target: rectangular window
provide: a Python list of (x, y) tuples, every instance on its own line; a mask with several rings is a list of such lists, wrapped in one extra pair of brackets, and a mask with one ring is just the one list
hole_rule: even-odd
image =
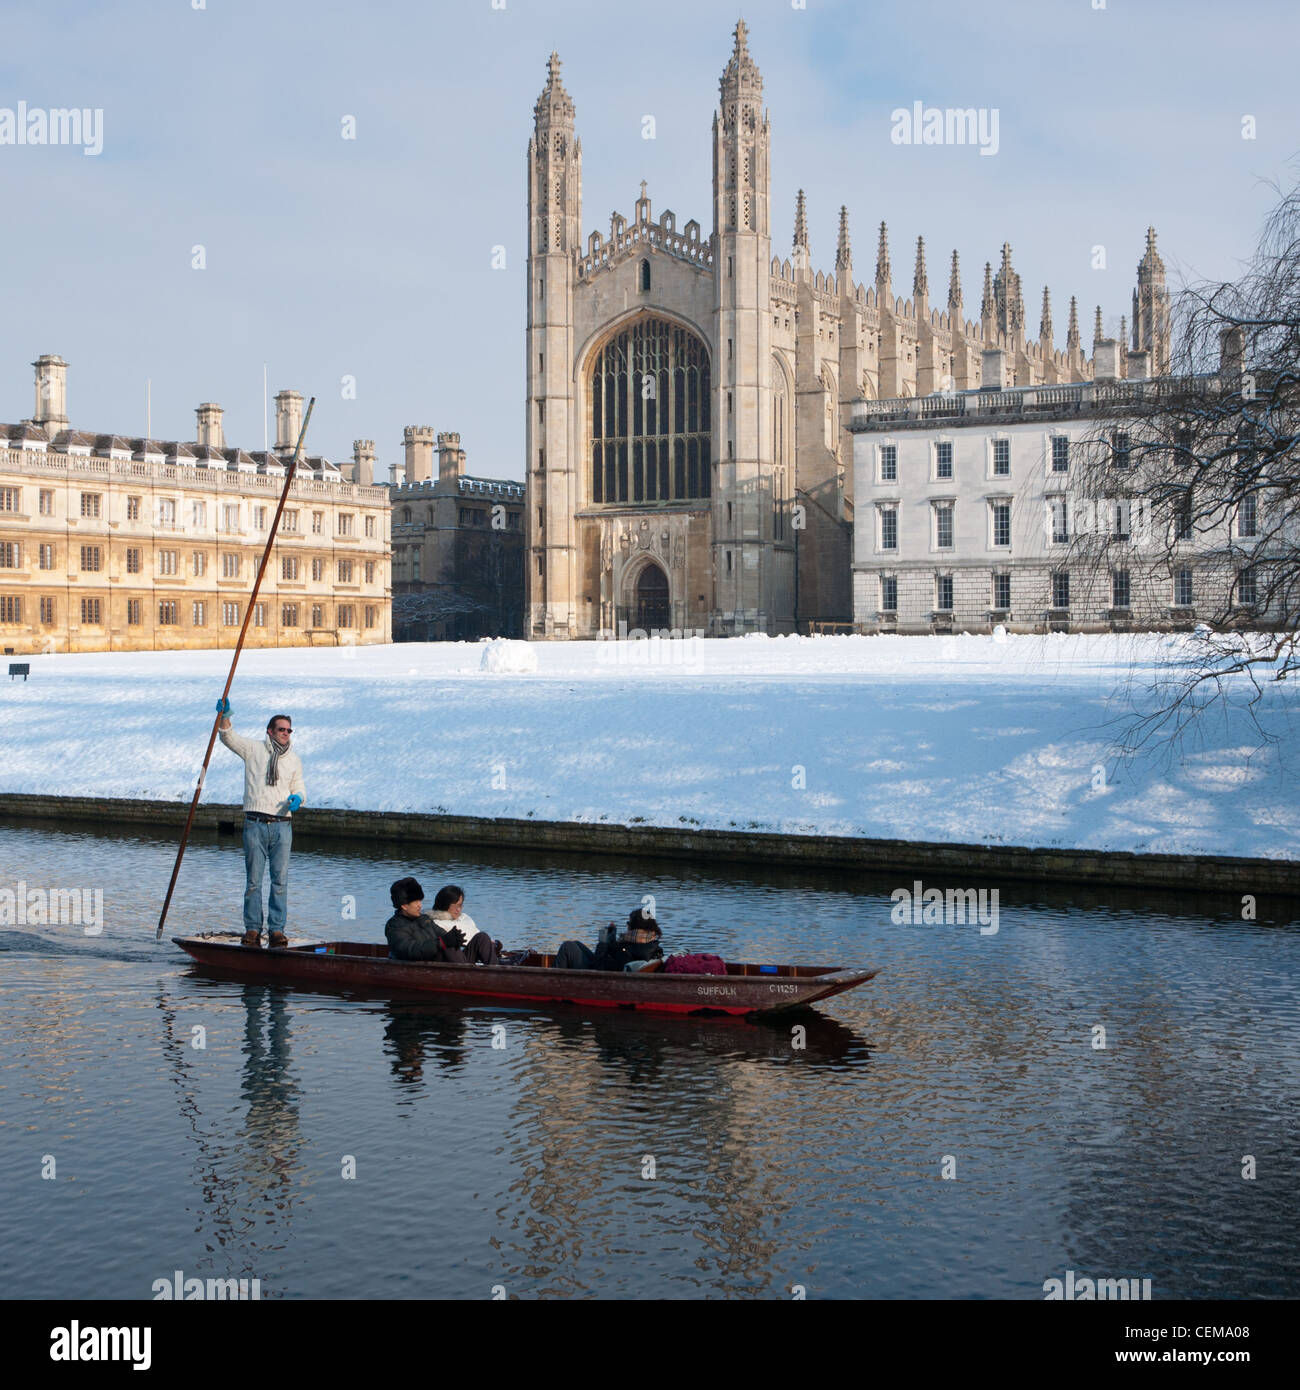
[[(412, 548), (411, 553), (411, 575), (412, 581), (419, 581), (421, 578), (421, 564), (422, 552), (416, 548)], [(539, 557), (539, 577), (544, 571), (541, 561), (541, 557)]]
[(1193, 501), (1190, 488), (1179, 497), (1175, 509), (1174, 532), (1174, 539), (1178, 541), (1191, 539), (1193, 535)]
[(937, 548), (942, 549), (952, 548), (953, 542), (953, 516), (954, 508), (952, 503), (935, 504), (934, 510), (935, 520), (935, 543)]
[(953, 444), (949, 441), (939, 441), (936, 445), (936, 478), (941, 480), (953, 478)]
[(885, 482), (897, 481), (897, 446), (892, 444), (880, 446), (880, 481)]
[(1052, 542), (1056, 544), (1069, 543), (1069, 529), (1068, 500), (1062, 497), (1052, 499), (1050, 503), (1051, 514)]
[(1131, 530), (1131, 504), (1128, 500), (1120, 499), (1114, 503), (1114, 533), (1117, 539), (1126, 540), (1130, 538)]
[(318, 582), (324, 580), (325, 568), (325, 562), (323, 558), (317, 557), (312, 559), (311, 564), (311, 577), (313, 581)]
[(953, 575), (937, 575), (936, 580), (936, 609), (945, 612), (950, 612), (953, 607)]
[(40, 621), (42, 625), (53, 625), (55, 621), (55, 600), (51, 597), (41, 597), (39, 603)]
[(84, 572), (99, 572), (102, 568), (102, 555), (100, 547), (84, 545), (80, 547), (80, 569)]
[(223, 514), (222, 529), (232, 533), (240, 531), (240, 508), (238, 503), (229, 503), (223, 505)]
[(253, 621), (253, 625), (258, 628), (266, 626), (266, 604), (263, 602), (259, 602), (254, 605)]
[(1059, 609), (1068, 608), (1070, 603), (1070, 577), (1068, 571), (1057, 571), (1052, 576), (1052, 607)]
[(298, 556), (283, 556), (281, 564), (282, 574), (282, 580), (293, 581), (298, 580)]
[(1117, 469), (1126, 469), (1130, 466), (1131, 452), (1129, 434), (1122, 432), (1115, 432), (1112, 439), (1112, 464)]
[[(47, 489), (40, 489), (38, 497), (38, 511), (40, 515), (52, 515), (54, 510), (54, 491)], [(129, 515), (129, 505), (130, 501), (139, 499), (128, 499), (128, 517)]]
[(323, 527), (324, 513), (321, 511), (312, 511), (312, 530), (313, 534), (319, 534), (323, 533)]
[(1174, 605), (1181, 607), (1189, 607), (1193, 605), (1194, 599), (1193, 576), (1191, 568), (1182, 568), (1175, 572), (1174, 581)]
[(337, 624), (339, 628), (351, 628), (353, 625), (353, 609), (351, 605), (339, 605), (337, 612)]
[(20, 596), (0, 596), (0, 623), (11, 624), (18, 624), (22, 622), (22, 604)]
[(299, 514), (297, 510), (293, 509), (287, 509), (282, 516), (282, 530), (287, 533), (297, 533), (299, 529)]
[(0, 487), (0, 511), (15, 513), (20, 511), (21, 490), (16, 487)]
[(202, 627), (206, 626), (206, 602), (202, 601), (194, 601), (192, 607), (192, 625), (195, 627)]
[(127, 548), (126, 555), (126, 573), (131, 574), (140, 574), (142, 565), (142, 550), (137, 547)]
[(206, 502), (201, 500), (196, 500), (192, 502), (192, 526), (196, 529), (202, 529), (206, 527)]
[(1069, 468), (1070, 441), (1068, 436), (1058, 435), (1051, 438), (1051, 468), (1054, 473), (1067, 473)]
[(140, 503), (141, 499), (137, 496), (128, 496), (126, 500), (126, 519), (129, 521), (138, 521), (140, 518)]
[(238, 626), (240, 622), (239, 603), (231, 601), (225, 601), (222, 605), (222, 620), (223, 626)]
[(253, 510), (254, 527), (258, 530), (265, 530), (267, 525), (267, 508), (264, 506), (256, 506)]
[(1240, 571), (1237, 582), (1237, 601), (1240, 606), (1254, 606), (1257, 602), (1257, 582), (1255, 569), (1251, 567)]
[(338, 534), (342, 536), (349, 536), (353, 534), (353, 523), (354, 519), (351, 513), (342, 512), (338, 514), (337, 522), (338, 526)]
[[(20, 548), (18, 542), (10, 542), (0, 541), (0, 569), (16, 569), (20, 567)], [(83, 546), (83, 553), (87, 548)]]
[(1257, 533), (1257, 507), (1255, 495), (1248, 495), (1242, 499), (1238, 507), (1237, 528), (1238, 538), (1254, 538)]
[(158, 554), (158, 575), (175, 575), (177, 571), (178, 552), (172, 550), (160, 550)]
[(97, 598), (83, 598), (80, 602), (81, 620), (82, 624), (91, 625), (100, 625), (102, 613), (101, 600)]
[(1005, 611), (1011, 609), (1011, 573), (993, 573), (992, 580), (992, 605), (995, 609)]
[(372, 515), (367, 515), (364, 519), (364, 533), (366, 537), (373, 538), (376, 534), (376, 518)]
[(55, 548), (54, 544), (40, 544), (38, 553), (39, 558), (38, 562), (40, 570), (54, 570), (56, 561)]
[(158, 502), (160, 526), (174, 526), (176, 519), (176, 499), (160, 498)]
[(170, 626), (179, 625), (178, 618), (178, 606), (175, 600), (161, 600), (158, 606), (158, 626)]
[(287, 628), (297, 627), (298, 623), (298, 608), (296, 604), (282, 605), (281, 626)]
[(1126, 570), (1113, 570), (1112, 575), (1112, 608), (1125, 609), (1130, 608), (1130, 572)]
[(339, 560), (337, 563), (337, 582), (341, 583), (350, 584), (353, 582), (353, 576), (354, 562), (351, 560)]
[(993, 476), (1010, 476), (1010, 441), (1006, 439), (994, 439), (992, 442)]
[(228, 579), (237, 579), (240, 574), (240, 557), (238, 553), (226, 552), (222, 554), (222, 577)]
[(80, 513), (82, 517), (97, 519), (101, 516), (101, 494), (82, 492), (80, 496)]
[(898, 516), (897, 507), (879, 507), (880, 527), (880, 550), (898, 550)]
[(373, 606), (367, 606), (365, 609), (365, 625), (368, 629), (377, 626), (377, 609)]
[(126, 607), (128, 625), (140, 625), (142, 622), (142, 599), (134, 598), (136, 599), (128, 599)]
[(992, 504), (993, 542), (994, 547), (1005, 547), (1010, 545), (1011, 519), (1011, 502), (999, 501)]
[(321, 628), (324, 624), (324, 612), (322, 604), (313, 604), (311, 608), (311, 624), (312, 628)]
[(195, 577), (202, 577), (206, 575), (206, 553), (201, 551), (197, 551), (192, 553), (192, 563), (193, 573)]
[(882, 612), (897, 612), (897, 578), (893, 576), (882, 576), (880, 580), (880, 606)]
[(368, 585), (374, 583), (376, 570), (376, 562), (368, 560), (365, 564), (365, 581)]

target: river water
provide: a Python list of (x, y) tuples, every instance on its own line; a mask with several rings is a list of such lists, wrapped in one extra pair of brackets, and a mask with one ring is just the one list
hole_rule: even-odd
[[(710, 950), (731, 958), (880, 967), (873, 982), (782, 1025), (311, 993), (203, 977), (155, 927), (175, 851), (175, 836), (0, 825), (0, 887), (100, 889), (104, 929), (29, 923), (0, 928), (0, 1297), (152, 1298), (157, 1280), (248, 1278), (262, 1298), (425, 1297), (836, 1297), (1040, 1298), (1049, 1278), (1150, 1278), (1153, 1298), (1300, 1296), (1295, 1155), (1300, 1144), (1300, 932), (1284, 916), (1242, 921), (1239, 901), (1086, 895), (1003, 883), (997, 928), (892, 922), (889, 883), (848, 875), (488, 852), (343, 846), (299, 837), (291, 862), (291, 926), (303, 935), (381, 941), (391, 880), (413, 872), (428, 890), (459, 882), (476, 922), (509, 945), (546, 949), (625, 914), (652, 893), (668, 950)], [(203, 832), (188, 849), (167, 933), (238, 929), (243, 865), (237, 838)]]

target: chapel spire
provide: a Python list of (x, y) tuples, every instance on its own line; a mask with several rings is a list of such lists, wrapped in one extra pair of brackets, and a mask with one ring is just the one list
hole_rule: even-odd
[(836, 274), (842, 292), (852, 291), (852, 257), (847, 207), (841, 205), (836, 260)]

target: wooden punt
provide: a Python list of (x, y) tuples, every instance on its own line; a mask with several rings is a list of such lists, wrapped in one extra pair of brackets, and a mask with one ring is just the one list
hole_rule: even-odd
[(554, 969), (553, 956), (529, 952), (507, 953), (499, 965), (485, 966), (392, 960), (387, 944), (336, 941), (273, 949), (247, 948), (233, 941), (177, 936), (172, 940), (206, 970), (290, 984), (345, 986), (376, 992), (445, 994), (682, 1014), (769, 1015), (807, 1007), (872, 979), (878, 971), (817, 966), (728, 963), (725, 975), (692, 975), (650, 971), (624, 972)]

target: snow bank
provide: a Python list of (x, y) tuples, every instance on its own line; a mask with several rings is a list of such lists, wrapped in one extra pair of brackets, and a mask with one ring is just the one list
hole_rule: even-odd
[[(1300, 858), (1300, 797), (1288, 770), (1300, 765), (1296, 682), (1265, 684), (1255, 714), (1271, 741), (1265, 742), (1243, 706), (1215, 707), (1180, 750), (1156, 739), (1128, 762), (1114, 755), (1134, 713), (1152, 709), (1151, 685), (1191, 638), (1014, 634), (1003, 637), (856, 637), (523, 644), (450, 643), (245, 652), (231, 693), (235, 728), (260, 736), (271, 713), (291, 712), (311, 805), (968, 842)], [(0, 683), (0, 791), (189, 800), (229, 661), (228, 651), (31, 656), (31, 680)], [(243, 764), (218, 744), (203, 795), (207, 801), (238, 802)], [(528, 653), (529, 680), (500, 680), (518, 650)]]
[(538, 671), (538, 662), (536, 652), (527, 642), (499, 639), (484, 644), (478, 669), (486, 673), (530, 673)]

